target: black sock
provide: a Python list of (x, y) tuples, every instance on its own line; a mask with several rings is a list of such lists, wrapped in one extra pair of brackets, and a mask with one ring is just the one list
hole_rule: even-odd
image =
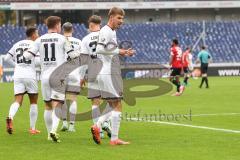
[(184, 80), (184, 82), (186, 85), (189, 77), (185, 77)]
[(175, 78), (173, 79), (171, 79), (171, 81), (177, 88), (177, 92), (181, 91), (180, 90), (180, 85), (181, 87), (180, 81)]
[(208, 79), (209, 78), (205, 77), (205, 81), (207, 89), (209, 87), (208, 83)]
[(202, 77), (202, 82), (201, 80), (200, 88), (201, 88), (205, 80), (205, 77)]
[(177, 88), (177, 92), (178, 92), (180, 91), (179, 87), (180, 89), (180, 82), (176, 80), (171, 81), (174, 83), (172, 84), (175, 84)]
[(177, 86), (177, 92), (180, 92), (180, 85), (181, 87), (180, 82)]

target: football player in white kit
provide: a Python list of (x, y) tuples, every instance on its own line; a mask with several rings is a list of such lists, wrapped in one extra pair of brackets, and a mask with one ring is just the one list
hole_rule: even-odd
[(13, 132), (13, 119), (20, 106), (22, 105), (23, 98), (25, 93), (27, 93), (29, 97), (30, 103), (30, 114), (29, 112), (30, 120), (30, 126), (29, 133), (34, 134), (41, 133), (35, 127), (38, 115), (37, 98), (38, 100), (38, 85), (36, 75), (35, 63), (35, 59), (34, 58), (27, 60), (23, 57), (23, 52), (29, 48), (32, 44), (38, 37), (38, 31), (35, 27), (31, 27), (26, 30), (26, 34), (27, 38), (26, 40), (22, 40), (13, 45), (14, 46), (10, 49), (5, 57), (5, 60), (11, 63), (15, 63), (14, 76), (14, 89), (15, 99), (14, 103), (11, 104), (9, 112), (9, 115), (6, 120), (7, 126), (7, 132), (10, 134), (14, 133)]
[[(66, 100), (64, 103), (62, 107), (62, 116), (63, 124), (61, 130), (61, 131), (65, 131), (67, 130), (71, 132), (75, 132), (74, 124), (75, 122), (75, 118), (77, 111), (77, 104), (76, 99), (77, 101), (77, 96), (80, 92), (80, 83), (83, 81), (85, 73), (86, 67), (87, 66), (80, 66), (82, 67), (78, 67), (69, 74), (66, 79), (67, 79), (66, 94)], [(73, 37), (73, 31), (74, 33), (73, 26), (73, 25), (69, 22), (65, 22), (62, 27), (64, 36), (69, 40), (74, 50), (81, 50), (81, 40)], [(67, 110), (69, 106), (69, 112), (70, 118), (69, 125), (68, 127), (67, 116)], [(72, 60), (72, 65), (76, 65), (79, 66), (77, 59), (75, 60)], [(71, 60), (67, 54), (66, 53), (66, 58), (67, 60)], [(83, 74), (80, 73), (84, 72)]]
[[(132, 49), (120, 49), (117, 47), (111, 51), (107, 49), (108, 44), (117, 46), (117, 42), (116, 31), (123, 23), (125, 13), (123, 9), (116, 7), (114, 7), (109, 10), (108, 17), (109, 19), (107, 24), (100, 30), (98, 42), (97, 46), (96, 51), (98, 57), (102, 63), (102, 67), (100, 71), (97, 76), (98, 83), (99, 83), (101, 98), (106, 100), (113, 108), (111, 116), (112, 133), (111, 138), (110, 145), (126, 145), (131, 143), (119, 139), (118, 135), (120, 126), (122, 106), (121, 101), (123, 97), (123, 84), (121, 74), (121, 70), (120, 66), (119, 55), (124, 56), (132, 56), (136, 52)], [(99, 121), (105, 121), (100, 117), (97, 123), (91, 127), (91, 130), (95, 143), (99, 144), (101, 143), (100, 132), (101, 123), (103, 123)]]
[[(67, 38), (60, 34), (61, 30), (61, 18), (56, 16), (49, 16), (46, 21), (48, 32), (37, 39), (33, 44), (28, 51), (24, 52), (24, 57), (27, 59), (31, 59), (31, 57), (35, 56), (38, 51), (40, 55), (41, 65), (41, 83), (43, 100), (45, 101), (45, 107), (44, 118), (46, 126), (48, 133), (48, 139), (52, 139), (52, 141), (56, 142), (60, 142), (59, 136), (56, 132), (58, 127), (61, 116), (61, 107), (65, 99), (65, 93), (59, 92), (55, 90), (54, 84), (50, 84), (50, 78), (52, 74), (59, 66), (65, 62), (65, 52), (71, 57), (69, 58), (74, 58), (79, 56), (80, 52), (74, 51), (70, 43)], [(59, 82), (59, 77), (56, 77), (55, 83)], [(58, 74), (61, 75), (61, 73)]]
[[(103, 116), (104, 120), (106, 115), (108, 118), (111, 114), (111, 112), (112, 108), (108, 105), (108, 102), (106, 107), (101, 114), (99, 106), (100, 106), (101, 100), (101, 93), (97, 79), (97, 75), (100, 71), (102, 67), (102, 63), (100, 59), (97, 57), (96, 50), (99, 34), (99, 33), (101, 26), (101, 17), (96, 15), (92, 15), (89, 19), (88, 21), (89, 27), (89, 31), (90, 33), (83, 38), (82, 42), (81, 53), (84, 54), (88, 55), (88, 98), (91, 99), (92, 103), (92, 115), (93, 123), (96, 124), (99, 118)], [(107, 136), (111, 137), (111, 129), (109, 125), (103, 125), (100, 129), (101, 138), (103, 138), (104, 134), (101, 129), (102, 129), (107, 132)]]

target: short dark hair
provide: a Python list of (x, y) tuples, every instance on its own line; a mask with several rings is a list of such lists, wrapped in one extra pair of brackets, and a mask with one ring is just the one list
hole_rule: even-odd
[(49, 16), (46, 21), (46, 26), (47, 24), (48, 29), (52, 29), (53, 28), (59, 23), (61, 23), (61, 18), (57, 16)]
[(36, 32), (37, 28), (32, 26), (30, 28), (29, 26), (26, 30), (26, 36), (29, 37), (30, 37)]
[(204, 50), (205, 49), (207, 48), (205, 47), (204, 45), (200, 48)]
[(73, 27), (72, 23), (68, 22), (67, 22), (63, 24), (62, 28), (64, 32), (72, 32), (73, 31)]
[(176, 45), (178, 45), (179, 44), (177, 39), (173, 39), (172, 42)]
[(97, 15), (91, 15), (93, 16), (89, 17), (88, 22), (89, 23), (101, 24), (101, 17)]
[(124, 16), (125, 15), (125, 11), (121, 8), (117, 7), (113, 7), (109, 10), (108, 14), (108, 18), (109, 17), (113, 15), (120, 15)]

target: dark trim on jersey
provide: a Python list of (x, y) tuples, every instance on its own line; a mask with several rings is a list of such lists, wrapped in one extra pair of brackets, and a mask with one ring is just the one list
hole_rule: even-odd
[(88, 97), (88, 99), (89, 99), (101, 98), (101, 95), (93, 97)]
[(75, 51), (73, 50), (74, 49), (70, 50), (66, 53), (69, 54), (71, 52)]
[(53, 100), (44, 100), (45, 103), (48, 103), (52, 101)]
[(99, 43), (97, 44), (101, 45), (105, 47), (106, 45), (103, 43)]
[(26, 91), (22, 93), (19, 93), (15, 94), (15, 96), (22, 95), (26, 94), (28, 92)]
[(7, 53), (13, 57), (13, 55), (9, 52)]
[(109, 25), (105, 25), (107, 26), (113, 31), (114, 31)]
[(57, 101), (63, 104), (64, 104), (64, 100), (60, 100), (51, 98), (51, 101)]
[(66, 94), (75, 95), (79, 95), (80, 94), (80, 90), (79, 92), (75, 91), (70, 91), (66, 90)]
[(105, 100), (122, 100), (124, 98), (122, 97), (108, 97), (104, 98), (101, 99)]
[(37, 55), (33, 53), (34, 52), (29, 51), (27, 51), (35, 57)]
[(26, 93), (29, 95), (38, 95), (38, 93)]

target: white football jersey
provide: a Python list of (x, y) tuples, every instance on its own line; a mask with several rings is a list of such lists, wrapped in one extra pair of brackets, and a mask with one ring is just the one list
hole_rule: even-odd
[(96, 49), (98, 41), (99, 33), (99, 31), (95, 31), (97, 32), (92, 32), (85, 36), (82, 41), (81, 52), (83, 54), (87, 54), (91, 55), (96, 56)]
[(69, 53), (73, 51), (73, 49), (70, 43), (67, 39), (67, 38), (60, 34), (56, 33), (46, 33), (37, 39), (33, 44), (28, 51), (29, 52), (34, 55), (36, 55), (37, 52), (39, 52), (41, 64), (41, 75), (42, 79), (49, 78), (49, 77), (54, 70), (63, 63), (65, 62), (65, 53)]
[[(67, 37), (68, 41), (71, 43), (72, 47), (74, 50), (74, 51), (79, 50), (80, 53), (81, 49), (81, 40), (73, 37)], [(77, 68), (71, 72), (68, 76), (68, 77), (70, 80), (70, 82), (72, 78), (73, 80), (76, 79), (80, 81), (81, 76), (80, 73), (81, 73), (80, 68), (79, 66), (78, 68)], [(71, 59), (70, 58), (66, 52), (66, 58), (65, 56), (66, 60), (67, 60)], [(80, 86), (80, 82), (78, 83)]]
[[(120, 63), (119, 56), (117, 55), (111, 54), (105, 55), (101, 54), (97, 54), (98, 58), (103, 62), (103, 66), (102, 69), (99, 74), (121, 74), (120, 67)], [(108, 44), (109, 43), (115, 43), (117, 46), (117, 40), (116, 31), (111, 29), (108, 25), (105, 25), (100, 31), (99, 36), (98, 45), (104, 45), (104, 46)]]
[(21, 78), (27, 78), (36, 79), (36, 75), (35, 62), (33, 57), (31, 60), (26, 60), (23, 55), (24, 51), (28, 50), (31, 45), (32, 45), (34, 41), (30, 40), (22, 40), (13, 45), (13, 46), (8, 52), (9, 55), (11, 55), (15, 63), (14, 75), (14, 79)]
[[(68, 41), (70, 42), (73, 49), (75, 50), (79, 50), (80, 52), (81, 48), (81, 40), (73, 37), (67, 37)], [(70, 58), (66, 52), (66, 56), (65, 54), (66, 58), (66, 59), (70, 59)]]

